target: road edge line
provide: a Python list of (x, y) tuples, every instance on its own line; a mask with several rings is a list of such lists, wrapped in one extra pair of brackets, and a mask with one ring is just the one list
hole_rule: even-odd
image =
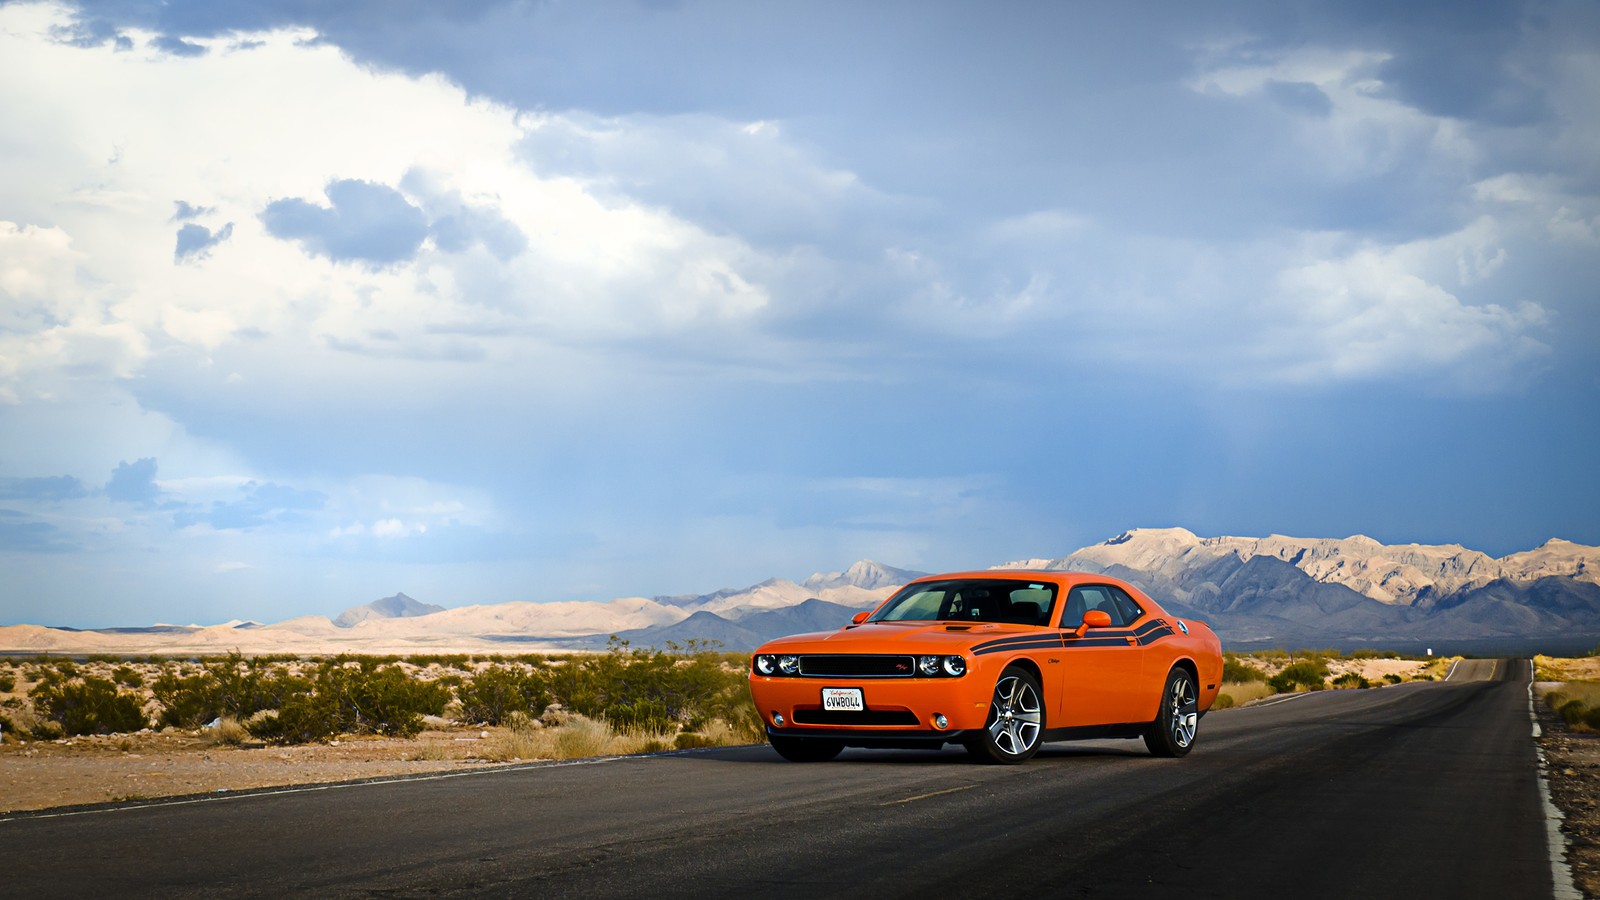
[(1584, 900), (1584, 895), (1575, 885), (1570, 864), (1567, 859), (1568, 844), (1563, 830), (1564, 814), (1554, 805), (1547, 776), (1548, 764), (1542, 748), (1537, 741), (1543, 735), (1535, 709), (1533, 674), (1533, 661), (1529, 659), (1530, 680), (1527, 687), (1529, 716), (1537, 763), (1536, 774), (1545, 821), (1548, 854), (1551, 867), (1553, 900)]

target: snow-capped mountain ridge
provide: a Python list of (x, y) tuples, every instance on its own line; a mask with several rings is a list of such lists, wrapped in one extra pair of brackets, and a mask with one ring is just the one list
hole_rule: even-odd
[(1497, 559), (1459, 545), (1386, 545), (1362, 534), (1340, 539), (1308, 539), (1277, 535), (1260, 538), (1226, 536), (1202, 538), (1183, 528), (1136, 529), (1054, 560), (1024, 560), (999, 567), (1102, 571), (1115, 567), (1172, 577), (1183, 571), (1200, 569), (1228, 556), (1241, 561), (1264, 556), (1288, 563), (1320, 583), (1341, 585), (1382, 603), (1426, 607), (1442, 598), (1503, 580), (1528, 582), (1547, 577), (1567, 577), (1600, 585), (1600, 549), (1554, 538), (1535, 549)]

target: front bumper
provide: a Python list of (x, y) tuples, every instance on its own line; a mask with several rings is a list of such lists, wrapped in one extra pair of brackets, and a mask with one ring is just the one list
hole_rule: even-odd
[(769, 724), (766, 728), (767, 737), (815, 739), (838, 741), (848, 747), (884, 749), (938, 749), (947, 744), (964, 744), (978, 736), (982, 730), (916, 730), (890, 731), (885, 729), (777, 728)]
[[(961, 678), (846, 679), (754, 676), (749, 680), (752, 698), (769, 732), (784, 736), (858, 740), (901, 739), (927, 744), (960, 740), (960, 733), (983, 729), (992, 697), (981, 679), (970, 674)], [(824, 711), (821, 697), (824, 688), (859, 689), (866, 709), (860, 713)], [(944, 728), (937, 727), (940, 716), (944, 721)]]

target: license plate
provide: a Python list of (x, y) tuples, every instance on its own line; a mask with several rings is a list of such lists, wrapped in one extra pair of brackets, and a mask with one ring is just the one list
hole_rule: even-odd
[(864, 711), (865, 707), (861, 688), (822, 688), (823, 709), (827, 710), (850, 711)]

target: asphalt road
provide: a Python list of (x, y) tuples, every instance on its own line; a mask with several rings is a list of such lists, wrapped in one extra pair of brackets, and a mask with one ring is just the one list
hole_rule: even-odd
[(574, 897), (991, 897), (1544, 898), (1553, 890), (1528, 717), (1526, 661), (1462, 663), (1448, 683), (1320, 693), (1205, 717), (1196, 750), (1185, 760), (1151, 759), (1138, 740), (1049, 745), (1027, 766), (998, 767), (969, 763), (962, 752), (853, 751), (825, 764), (787, 764), (764, 746), (498, 771), (492, 773), (0, 820), (0, 894), (7, 897), (454, 896)]

